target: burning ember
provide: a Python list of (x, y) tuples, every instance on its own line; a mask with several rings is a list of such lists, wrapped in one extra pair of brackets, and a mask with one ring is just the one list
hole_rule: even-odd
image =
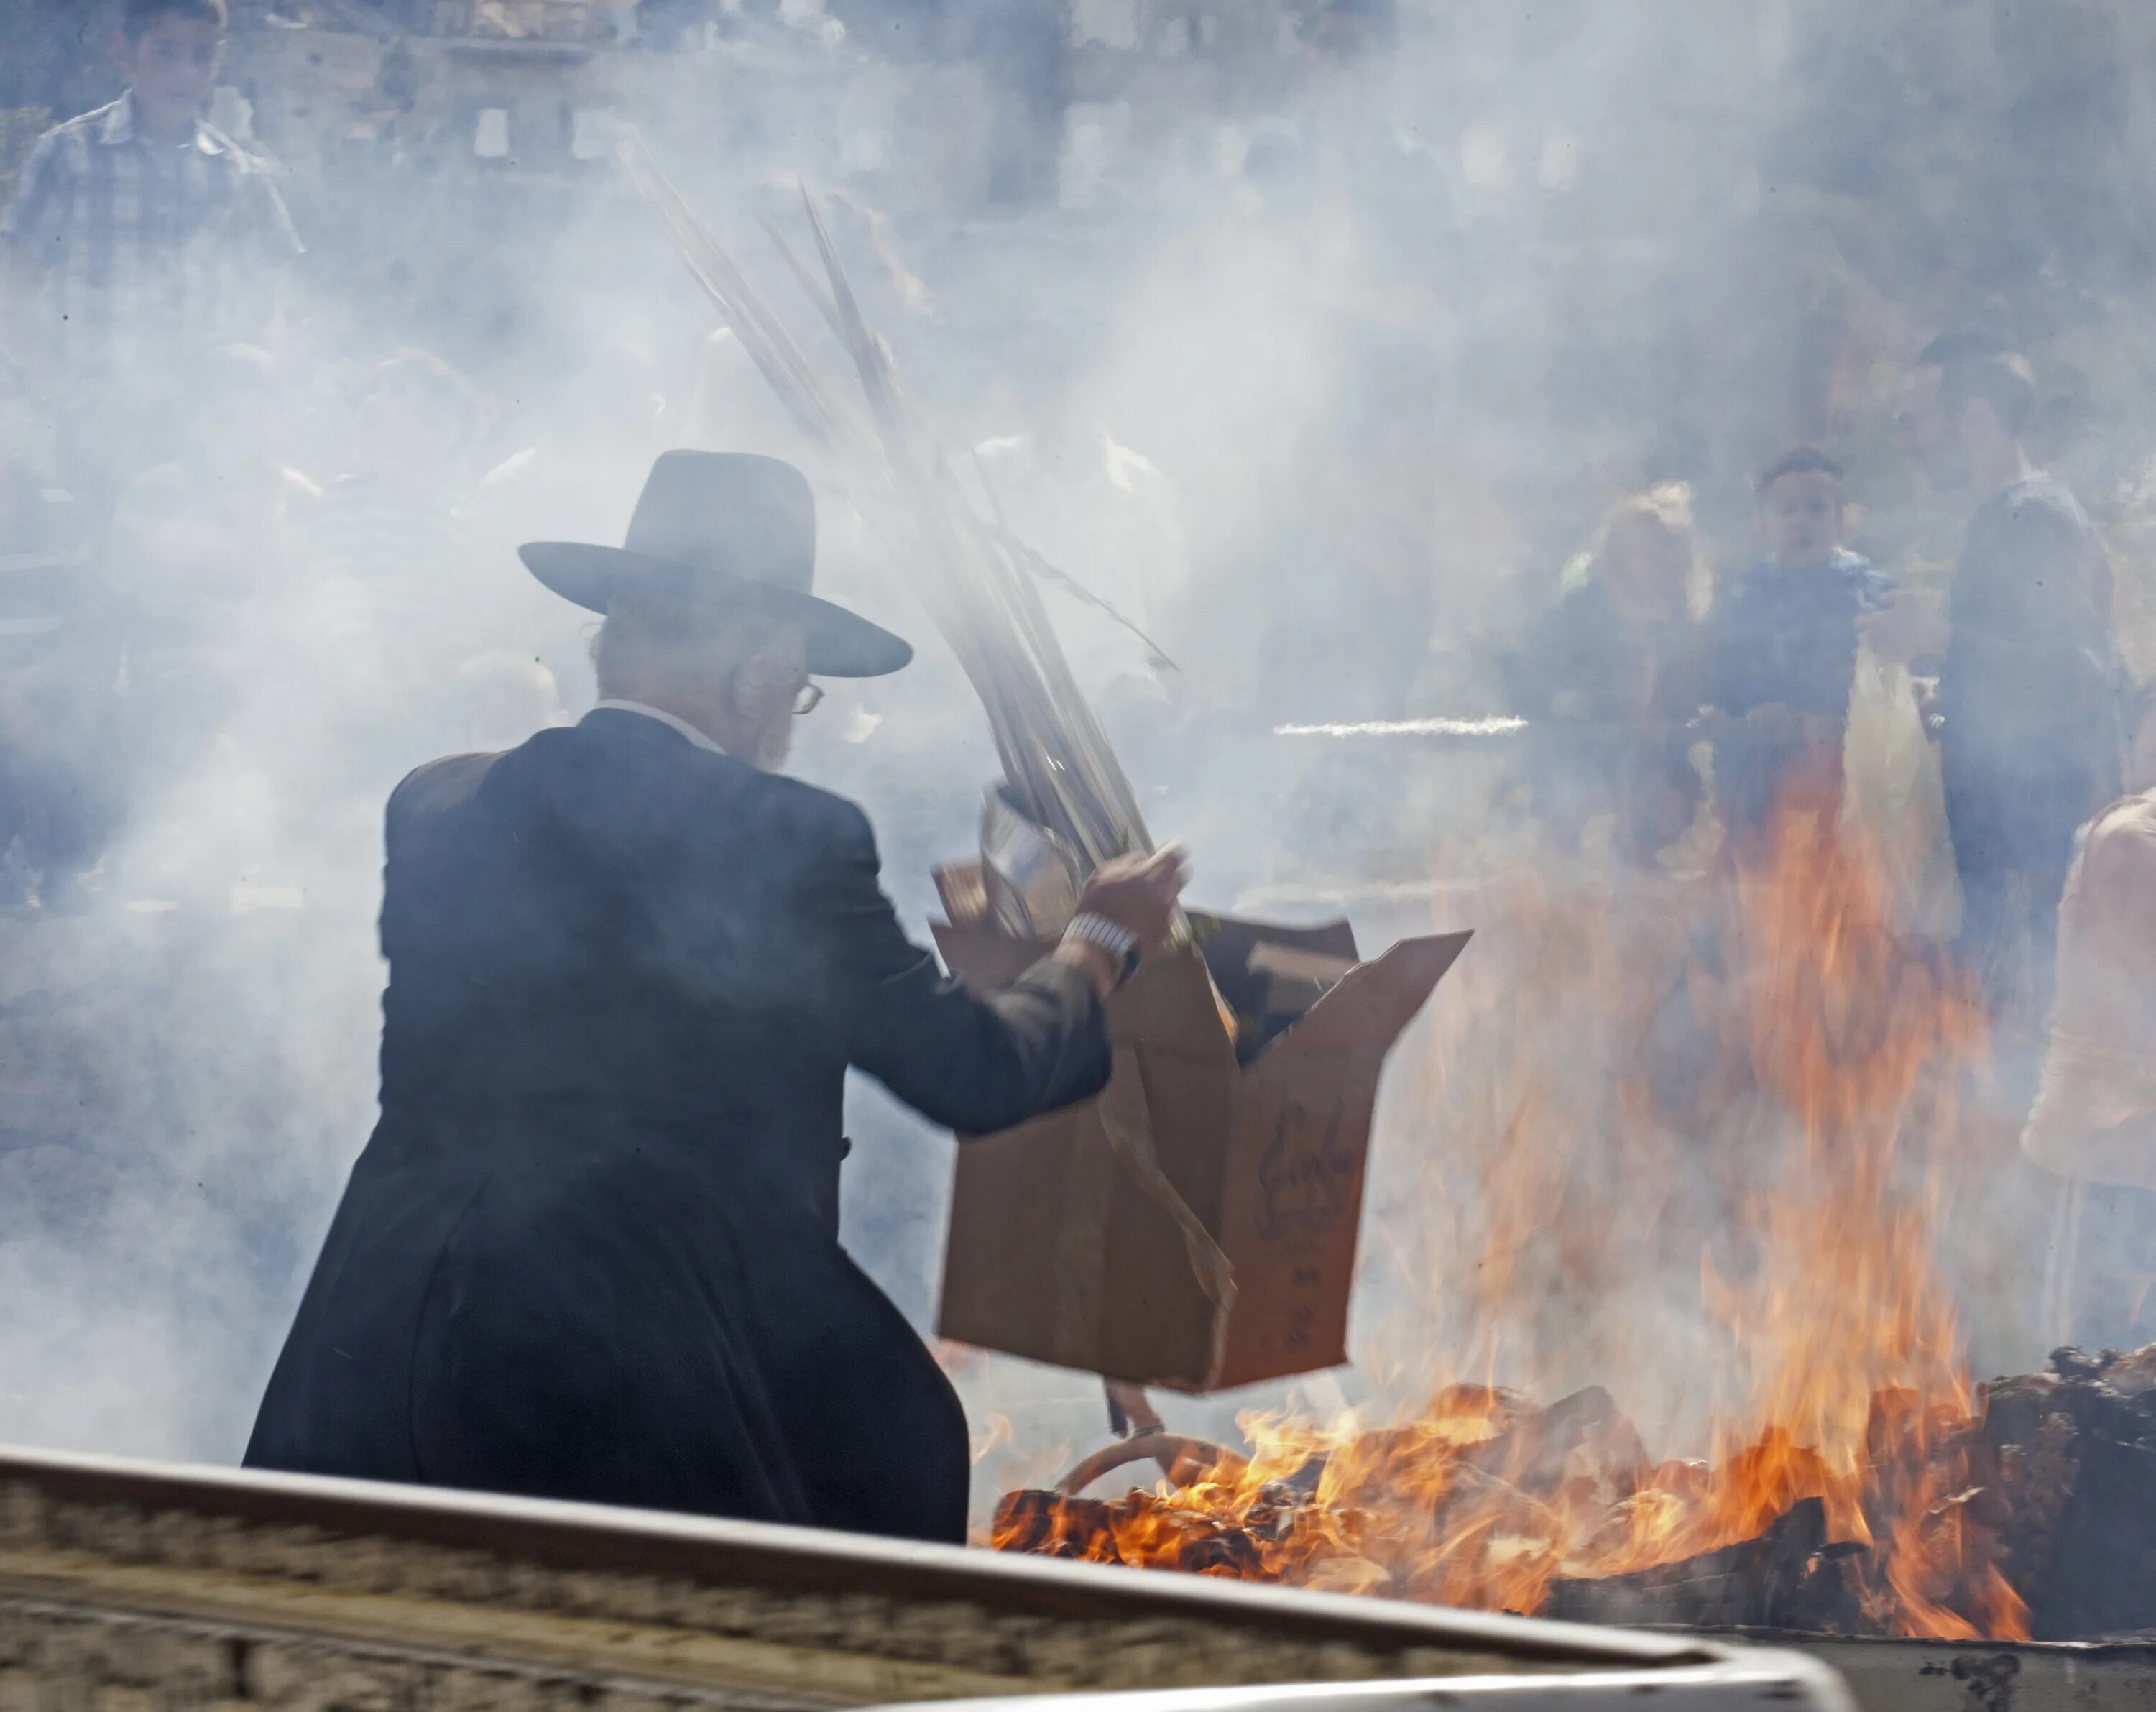
[[(1630, 1070), (1595, 1112), (1520, 1051), (1474, 1088), (1488, 1135), (1473, 1231), (1454, 1231), (1476, 1263), (1445, 1268), (1457, 1298), (1430, 1321), (1484, 1334), (1446, 1382), (1389, 1423), (1245, 1415), (1240, 1452), (1162, 1436), (1133, 1441), (1078, 1468), (1060, 1491), (1014, 1490), (997, 1509), (991, 1542), (1000, 1548), (1522, 1612), (1609, 1620), (1741, 1622), (1958, 1638), (2025, 1638), (2029, 1612), (2015, 1586), (2036, 1529), (2057, 1524), (2059, 1478), (2028, 1445), (2001, 1443), (1984, 1392), (1968, 1383), (1953, 1303), (1936, 1268), (1934, 1237), (1969, 1123), (1958, 1103), (1985, 1056), (1981, 1014), (1936, 953), (1891, 933), (1873, 866), (1799, 797), (1731, 886), (1695, 882), (1680, 917), (1628, 925), (1613, 897), (1585, 912), (1522, 896), (1512, 913), (1537, 962), (1595, 1006), (1614, 1061), (1651, 1065), (1657, 1018), (1680, 1002), (1695, 1049), (1682, 1072)], [(1544, 1407), (1486, 1380), (1505, 1365), (1490, 1327), (1537, 1309), (1524, 1257), (1541, 1252), (1578, 1281), (1622, 1277), (1627, 1243), (1652, 1242), (1658, 1206), (1681, 1195), (1722, 1196), (1698, 1278), (1715, 1357), (1697, 1375), (1711, 1454), (1702, 1460), (1656, 1460), (1608, 1391), (1591, 1386)], [(1434, 1067), (1437, 1172), (1477, 1164), (1446, 1155), (1476, 1066), (1465, 1057)], [(1112, 1468), (1151, 1458), (1165, 1478), (1116, 1499), (1080, 1495)], [(1510, 1026), (1578, 1043), (1527, 994)], [(1604, 1350), (1615, 1379), (1671, 1351)], [(1615, 1123), (1614, 1154), (1591, 1164), (1578, 1138)], [(2061, 1405), (2046, 1400), (2015, 1416), (2032, 1439)]]

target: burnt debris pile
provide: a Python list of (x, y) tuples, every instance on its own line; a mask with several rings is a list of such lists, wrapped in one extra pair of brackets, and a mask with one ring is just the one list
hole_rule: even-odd
[(1841, 1471), (1778, 1432), (1717, 1462), (1651, 1462), (1640, 1435), (1604, 1391), (1592, 1387), (1546, 1407), (1495, 1388), (1455, 1387), (1414, 1427), (1374, 1430), (1321, 1449), (1283, 1474), (1270, 1447), (1254, 1458), (1179, 1438), (1162, 1446), (1158, 1487), (1108, 1499), (1036, 1488), (1008, 1494), (996, 1512), (992, 1540), (1001, 1550), (1362, 1591), (1461, 1600), (1567, 1620), (1856, 1634), (1900, 1633), (2071, 1639), (2156, 1627), (2156, 1346), (2131, 1354), (2056, 1351), (2047, 1371), (1996, 1380), (1958, 1416), (1893, 1390), (1873, 1398), (1864, 1467)]

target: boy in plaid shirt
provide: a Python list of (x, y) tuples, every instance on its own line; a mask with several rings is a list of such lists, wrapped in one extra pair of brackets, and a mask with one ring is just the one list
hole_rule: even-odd
[(118, 101), (59, 126), (40, 139), (22, 168), (13, 203), (0, 218), (0, 337), (39, 389), (60, 393), (78, 445), (95, 449), (107, 482), (167, 454), (156, 435), (171, 426), (180, 366), (206, 344), (263, 337), (273, 310), (275, 274), (302, 249), (264, 163), (203, 121), (224, 52), (225, 0), (125, 0), (112, 49), (131, 85)]

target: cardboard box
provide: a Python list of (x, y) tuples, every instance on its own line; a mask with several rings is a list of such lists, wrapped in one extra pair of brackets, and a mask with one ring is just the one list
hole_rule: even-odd
[[(960, 1146), (939, 1323), (944, 1338), (1122, 1380), (1196, 1393), (1307, 1372), (1342, 1363), (1374, 1093), (1388, 1051), (1467, 943), (1467, 933), (1403, 941), (1373, 963), (1358, 964), (1347, 924), (1301, 930), (1198, 917), (1201, 952), (1153, 957), (1107, 1007), (1116, 1075), (1101, 1098)], [(935, 928), (946, 964), (960, 979), (986, 991), (1009, 980), (1052, 947), (1007, 938), (978, 923)], [(1231, 1043), (1219, 1013), (1215, 989), (1238, 1012), (1238, 1042)], [(946, 899), (966, 896), (962, 877), (945, 877)]]

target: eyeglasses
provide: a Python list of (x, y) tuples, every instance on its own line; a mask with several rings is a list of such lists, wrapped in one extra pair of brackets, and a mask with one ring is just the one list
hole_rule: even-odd
[(792, 706), (792, 712), (796, 716), (804, 716), (814, 711), (824, 698), (825, 692), (822, 687), (814, 683), (805, 683), (796, 691)]

